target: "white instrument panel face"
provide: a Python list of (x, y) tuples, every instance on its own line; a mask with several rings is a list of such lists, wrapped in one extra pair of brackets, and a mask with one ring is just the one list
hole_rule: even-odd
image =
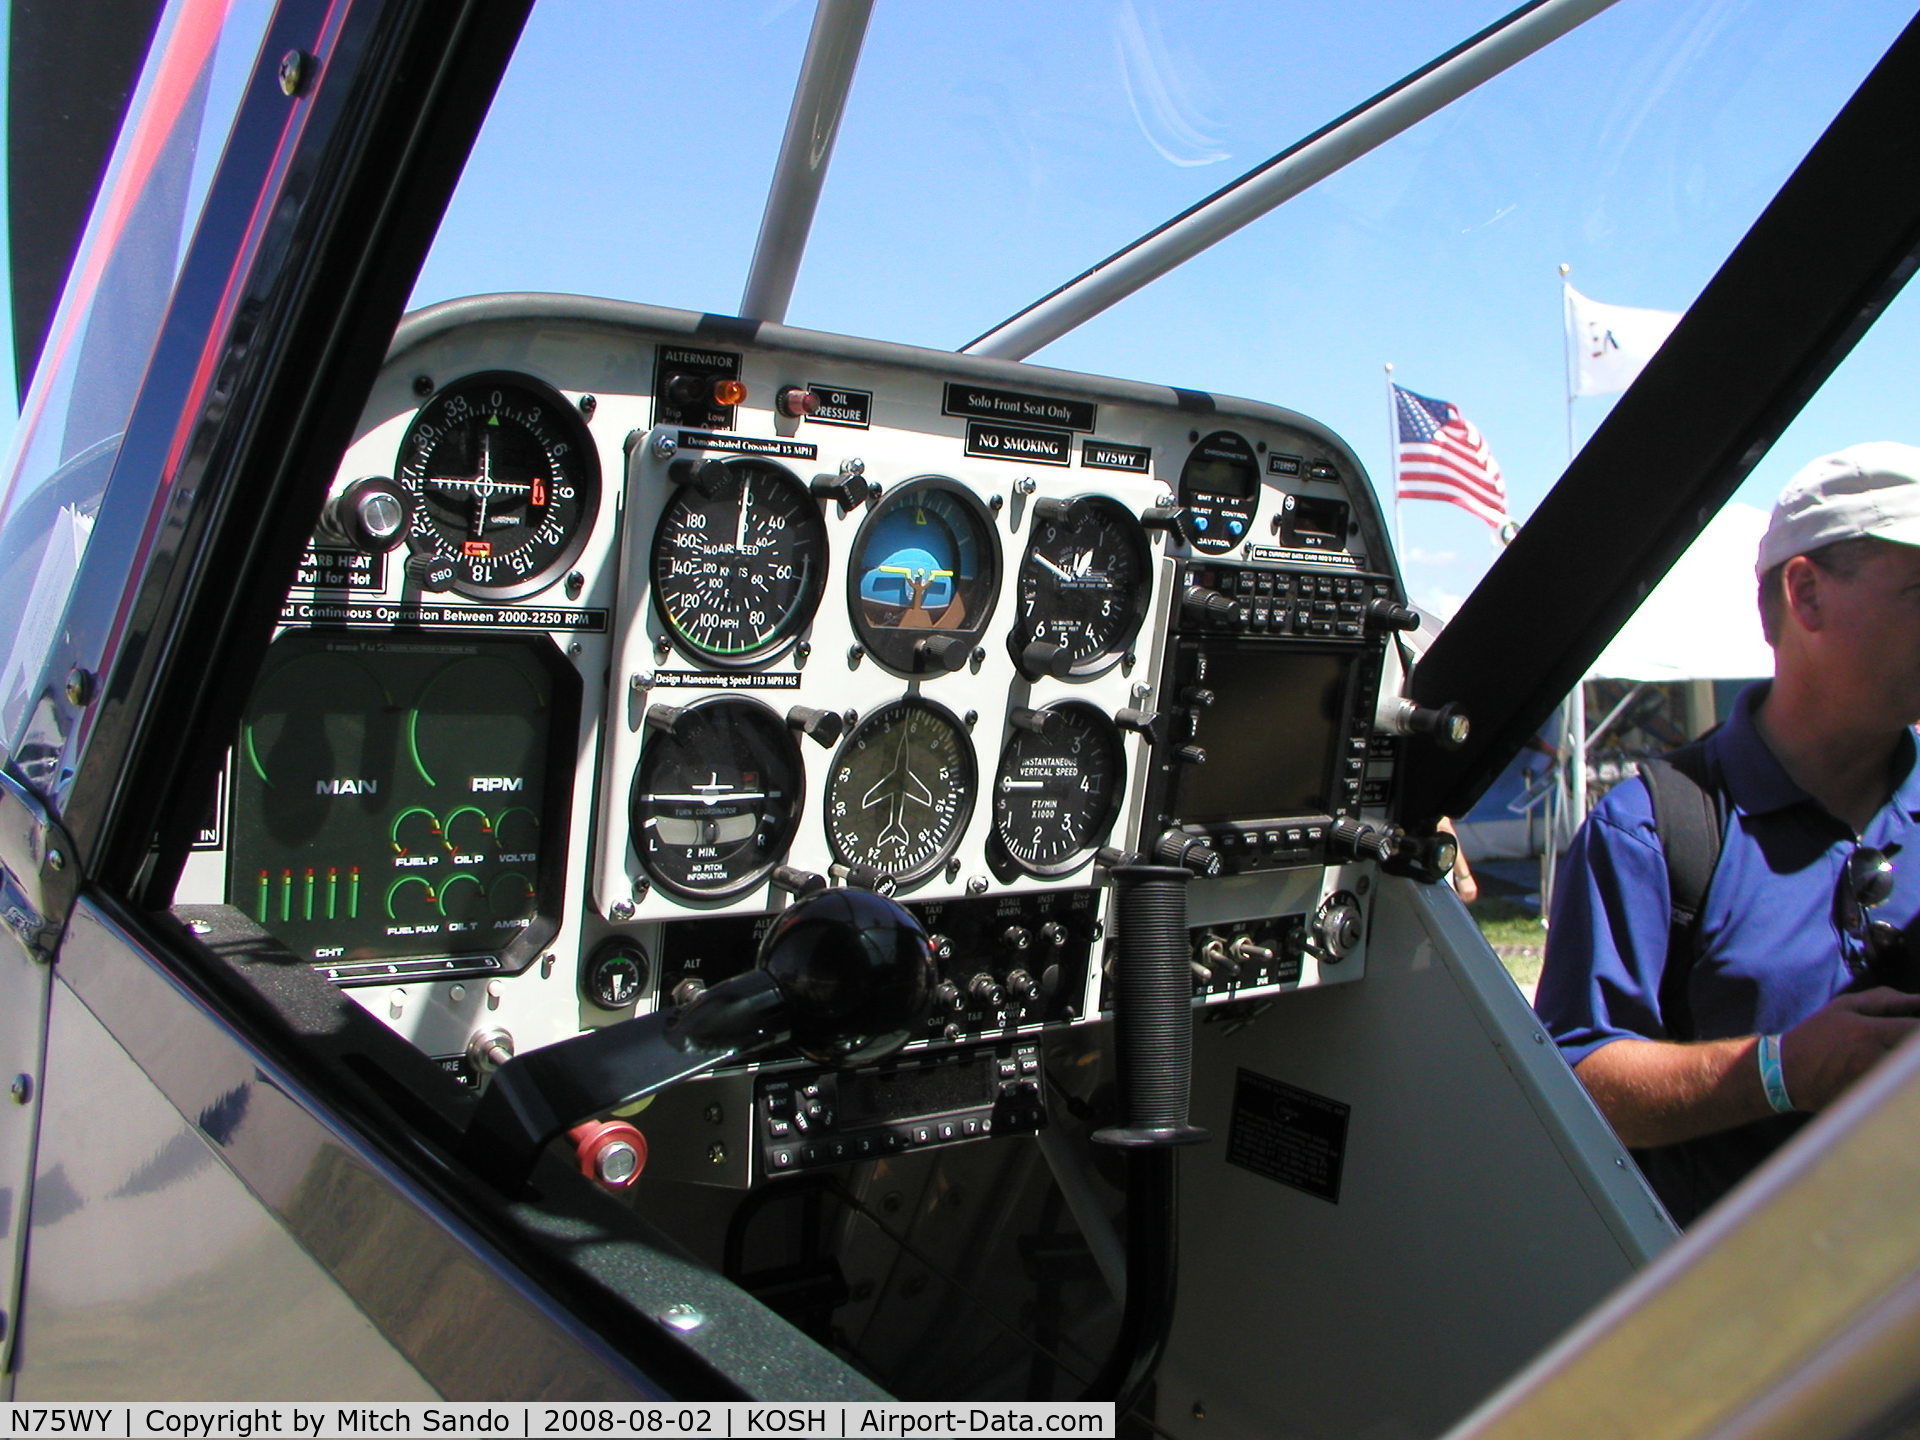
[[(392, 481), (407, 539), (383, 554), (321, 535), (284, 607), (282, 632), (237, 749), (215, 842), (192, 859), (179, 898), (235, 904), (427, 1051), (454, 1061), (489, 1034), (526, 1049), (651, 1008), (750, 964), (756, 926), (813, 887), (853, 883), (886, 889), (942, 934), (950, 977), (980, 986), (953, 1007), (948, 1038), (977, 1038), (1098, 1015), (1109, 904), (1104, 860), (1153, 853), (1186, 740), (1205, 731), (1191, 700), (1164, 693), (1196, 584), (1241, 604), (1239, 643), (1326, 647), (1366, 576), (1385, 594), (1392, 577), (1376, 506), (1351, 451), (1322, 428), (1270, 406), (607, 302), (499, 296), (428, 311), (405, 325), (335, 485), (335, 521), (361, 481)], [(1291, 862), (1261, 862), (1256, 828), (1244, 862), (1192, 885), (1194, 918), (1265, 957), (1200, 990), (1212, 1001), (1360, 975), (1364, 946), (1315, 946), (1315, 918), (1336, 896), (1365, 922), (1365, 866)], [(1392, 777), (1377, 749), (1349, 812), (1383, 814)]]

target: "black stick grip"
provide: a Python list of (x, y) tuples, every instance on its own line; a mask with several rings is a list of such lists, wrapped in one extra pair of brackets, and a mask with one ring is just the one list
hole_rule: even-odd
[(1186, 886), (1192, 873), (1179, 866), (1124, 865), (1110, 872), (1116, 888), (1116, 918), (1120, 931), (1114, 978), (1116, 1062), (1124, 1113), (1122, 1124), (1095, 1132), (1095, 1141), (1124, 1146), (1161, 1146), (1196, 1143), (1211, 1137), (1188, 1123), (1192, 1044), (1192, 989), (1186, 917)]

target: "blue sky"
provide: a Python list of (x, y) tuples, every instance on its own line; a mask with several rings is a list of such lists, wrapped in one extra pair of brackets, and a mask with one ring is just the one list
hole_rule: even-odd
[[(1621, 0), (1580, 29), (1032, 357), (1043, 364), (1254, 397), (1302, 411), (1345, 435), (1383, 488), (1389, 471), (1384, 362), (1407, 387), (1455, 402), (1483, 430), (1504, 468), (1514, 513), (1524, 520), (1568, 458), (1559, 265), (1594, 300), (1677, 311), (1687, 305), (1912, 12), (1904, 0), (1854, 0), (1828, 8), (1793, 0)], [(1507, 3), (1325, 0), (879, 0), (788, 321), (797, 325), (951, 349), (1505, 13)], [(543, 0), (415, 292), (416, 303), (497, 289), (557, 289), (730, 314), (737, 308), (813, 10), (802, 0), (671, 6), (640, 0)], [(1738, 498), (1763, 507), (1805, 458), (1863, 438), (1920, 439), (1908, 411), (1920, 338), (1920, 299), (1902, 297), (1754, 475)], [(1453, 506), (1407, 504), (1402, 562), (1416, 600), (1448, 609), (1495, 557), (1488, 527)], [(1610, 401), (1574, 401), (1576, 440), (1592, 432)]]
[[(1621, 0), (1580, 29), (1032, 357), (1039, 363), (1255, 397), (1311, 414), (1346, 436), (1381, 485), (1388, 470), (1384, 362), (1412, 389), (1454, 401), (1486, 434), (1506, 473), (1514, 513), (1527, 515), (1568, 458), (1559, 265), (1594, 300), (1683, 310), (1912, 13), (1892, 0), (1813, 8), (1797, 0)], [(804, 326), (952, 349), (1505, 13), (1505, 4), (1364, 0), (1189, 4), (1136, 0), (879, 0), (788, 321)], [(549, 0), (537, 13), (415, 298), (512, 288), (571, 290), (732, 314), (737, 306), (813, 8), (797, 1), (710, 7)], [(1909, 411), (1920, 311), (1910, 297), (1898, 303), (1740, 494), (1763, 507), (1806, 457), (1863, 438), (1916, 438)], [(1488, 527), (1456, 508), (1429, 502), (1404, 506), (1404, 567), (1416, 599), (1447, 608), (1495, 558)], [(1574, 402), (1576, 439), (1589, 435), (1611, 401), (1595, 396)]]

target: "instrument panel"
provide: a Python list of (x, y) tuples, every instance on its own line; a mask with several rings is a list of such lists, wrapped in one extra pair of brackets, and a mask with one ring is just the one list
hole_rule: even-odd
[(1363, 975), (1371, 835), (1386, 827), (1399, 741), (1375, 727), (1380, 696), (1398, 691), (1398, 651), (1373, 611), (1402, 599), (1369, 483), (1349, 449), (1322, 426), (1270, 405), (607, 301), (503, 295), (437, 306), (405, 321), (319, 524), (235, 748), (224, 793), (179, 898), (232, 904), (455, 1072), (691, 996), (752, 964), (759, 933), (793, 899), (836, 884), (880, 889), (909, 906), (933, 934), (943, 979), (919, 1049), (1008, 1044), (1049, 1026), (1099, 1021), (1112, 932), (1106, 871), (1127, 859), (1189, 867), (1195, 1000), (1223, 1004)]

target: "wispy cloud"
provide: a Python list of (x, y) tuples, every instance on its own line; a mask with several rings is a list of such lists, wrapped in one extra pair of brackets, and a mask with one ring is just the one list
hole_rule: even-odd
[(1214, 96), (1204, 76), (1186, 53), (1177, 53), (1167, 42), (1155, 16), (1142, 17), (1133, 0), (1123, 0), (1116, 12), (1114, 33), (1119, 68), (1128, 101), (1144, 138), (1169, 163), (1184, 167), (1205, 166), (1231, 157), (1219, 138), (1220, 122), (1207, 113)]

